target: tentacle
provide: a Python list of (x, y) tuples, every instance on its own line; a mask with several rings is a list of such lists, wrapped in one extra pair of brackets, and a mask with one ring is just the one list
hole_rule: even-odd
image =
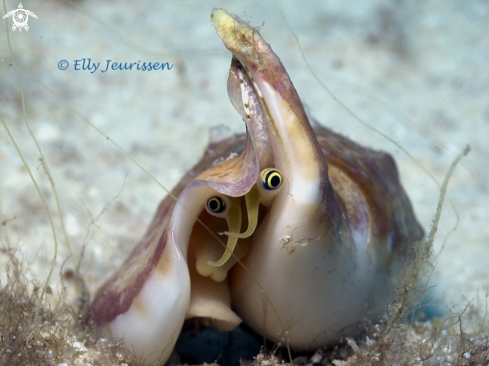
[(248, 227), (246, 231), (240, 234), (237, 229), (235, 232), (229, 225), (229, 231), (225, 231), (224, 234), (231, 237), (240, 238), (247, 238), (251, 236), (254, 232), (257, 226), (260, 200), (260, 193), (256, 185), (245, 195), (246, 206), (248, 218)]

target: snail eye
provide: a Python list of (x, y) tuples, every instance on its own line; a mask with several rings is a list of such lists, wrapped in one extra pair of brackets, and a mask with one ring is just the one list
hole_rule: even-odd
[(268, 190), (273, 190), (277, 189), (282, 185), (283, 177), (281, 173), (278, 170), (274, 169), (267, 169), (262, 172), (262, 183), (264, 188)]
[(224, 201), (221, 197), (217, 196), (213, 196), (208, 199), (206, 204), (207, 208), (210, 212), (217, 213), (221, 213), (226, 209), (226, 205)]

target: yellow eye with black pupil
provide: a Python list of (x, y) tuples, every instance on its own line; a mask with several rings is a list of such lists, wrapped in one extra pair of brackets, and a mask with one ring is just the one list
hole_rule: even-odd
[(223, 199), (217, 196), (212, 196), (214, 197), (209, 198), (207, 202), (207, 206), (210, 211), (216, 213), (220, 213), (224, 211), (226, 207), (224, 202)]
[(281, 173), (275, 170), (270, 170), (264, 175), (263, 180), (263, 184), (264, 188), (268, 190), (272, 190), (276, 189), (280, 187), (282, 183), (282, 177)]

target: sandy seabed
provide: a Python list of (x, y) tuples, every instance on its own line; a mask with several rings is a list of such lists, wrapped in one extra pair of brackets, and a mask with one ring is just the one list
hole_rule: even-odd
[[(224, 125), (234, 132), (244, 132), (244, 124), (227, 98), (226, 83), (230, 57), (208, 20), (213, 7), (222, 7), (261, 28), (261, 34), (282, 60), (309, 112), (321, 123), (366, 146), (387, 151), (395, 157), (403, 183), (421, 223), (428, 230), (436, 208), (438, 188), (418, 164), (422, 164), (440, 183), (454, 158), (468, 143), (473, 149), (452, 178), (448, 195), (461, 218), (456, 231), (449, 236), (432, 278), (429, 297), (445, 309), (458, 305), (462, 307), (480, 295), (482, 300), (489, 288), (488, 162), (489, 154), (489, 3), (482, 1), (427, 1), (420, 3), (404, 1), (297, 2), (157, 1), (30, 1), (22, 4), (39, 18), (29, 18), (29, 31), (9, 31), (24, 90), (26, 116), (41, 147), (58, 190), (70, 240), (77, 260), (85, 245), (81, 270), (92, 293), (117, 269), (145, 229), (165, 192), (110, 143), (36, 81), (30, 73), (127, 151), (167, 188), (173, 187), (181, 176), (202, 156), (211, 126)], [(1, 245), (22, 248), (18, 254), (27, 265), (29, 276), (43, 281), (47, 276), (53, 253), (52, 234), (42, 204), (5, 130), (0, 127), (0, 223)], [(33, 172), (50, 207), (60, 241), (58, 258), (52, 281), (54, 298), (57, 294), (60, 267), (68, 258), (49, 181), (41, 166), (38, 153), (23, 122), (20, 91), (4, 31), (0, 37), (0, 113), (8, 125)], [(308, 70), (291, 35), (281, 17), (281, 10), (298, 37), (313, 69), (334, 94), (360, 118), (397, 142), (412, 155), (416, 163), (389, 141), (358, 122), (321, 88)], [(106, 61), (123, 63), (164, 62), (172, 66), (171, 70), (127, 71), (105, 69)], [(435, 244), (437, 251), (457, 220), (453, 210), (446, 205)], [(76, 59), (100, 63), (98, 71), (75, 70)], [(66, 71), (58, 68), (62, 59), (69, 62)], [(15, 9), (18, 3), (6, 1), (7, 10)], [(107, 211), (103, 207), (117, 196)]]

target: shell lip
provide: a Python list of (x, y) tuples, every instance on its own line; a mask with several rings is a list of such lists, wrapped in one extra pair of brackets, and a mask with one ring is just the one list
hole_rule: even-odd
[(247, 127), (247, 143), (245, 149), (239, 157), (230, 157), (200, 174), (186, 189), (197, 186), (209, 186), (219, 193), (233, 197), (238, 197), (243, 196), (251, 190), (259, 174), (260, 166), (258, 159), (258, 155)]

